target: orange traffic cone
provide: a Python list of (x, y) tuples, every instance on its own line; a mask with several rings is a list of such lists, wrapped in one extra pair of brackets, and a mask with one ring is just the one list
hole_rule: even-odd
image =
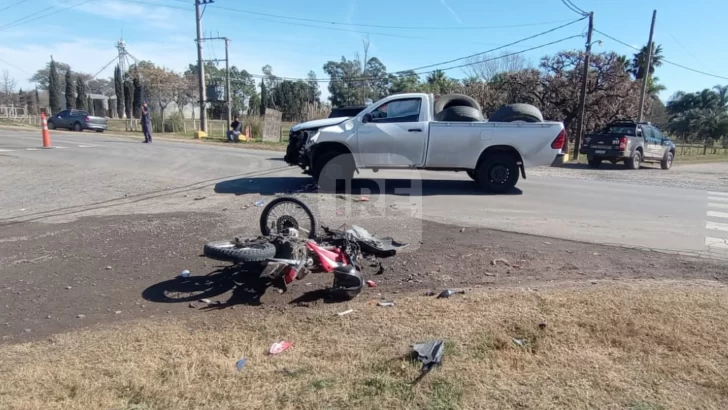
[(41, 115), (42, 132), (43, 148), (52, 148), (51, 144), (51, 140), (48, 128), (46, 116), (44, 112), (42, 112)]

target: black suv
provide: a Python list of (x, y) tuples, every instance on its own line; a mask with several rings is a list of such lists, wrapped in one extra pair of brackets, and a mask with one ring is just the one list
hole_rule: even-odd
[(642, 163), (660, 163), (662, 169), (671, 169), (675, 154), (675, 144), (668, 138), (655, 126), (648, 122), (637, 122), (630, 120), (620, 120), (609, 123), (604, 129), (595, 134), (586, 135), (579, 150), (581, 154), (587, 155), (589, 166), (593, 168), (598, 168), (604, 159), (614, 164), (623, 161), (627, 169), (639, 169)]

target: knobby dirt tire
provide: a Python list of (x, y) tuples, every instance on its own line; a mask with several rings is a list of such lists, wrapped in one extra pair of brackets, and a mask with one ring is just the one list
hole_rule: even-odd
[(273, 200), (263, 209), (259, 222), (261, 234), (265, 236), (269, 236), (278, 232), (273, 232), (266, 222), (271, 211), (277, 206), (286, 202), (292, 203), (302, 208), (310, 219), (312, 229), (308, 236), (311, 239), (315, 238), (317, 233), (317, 221), (315, 216), (309, 206), (299, 199), (291, 197), (280, 197)]

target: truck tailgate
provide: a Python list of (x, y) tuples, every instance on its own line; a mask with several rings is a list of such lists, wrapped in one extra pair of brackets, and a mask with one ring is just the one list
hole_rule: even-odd
[(89, 116), (87, 122), (90, 124), (106, 125), (107, 123), (107, 119), (104, 117), (93, 116)]

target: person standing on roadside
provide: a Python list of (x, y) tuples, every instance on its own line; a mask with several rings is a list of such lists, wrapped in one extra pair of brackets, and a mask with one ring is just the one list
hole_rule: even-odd
[(141, 115), (142, 128), (145, 138), (144, 143), (152, 143), (151, 127), (151, 123), (150, 112), (147, 101), (145, 101), (142, 106), (141, 112), (142, 116)]

